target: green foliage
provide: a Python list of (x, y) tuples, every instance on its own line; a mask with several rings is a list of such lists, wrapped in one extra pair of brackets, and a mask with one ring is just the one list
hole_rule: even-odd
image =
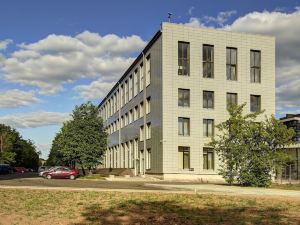
[(36, 151), (36, 148), (31, 140), (27, 140), (23, 139), (19, 133), (14, 129), (9, 126), (4, 125), (0, 123), (0, 163), (7, 163), (13, 166), (23, 166), (27, 168), (31, 168), (36, 169), (38, 168), (39, 156), (39, 152)]
[(293, 129), (289, 129), (273, 116), (262, 120), (258, 118), (263, 112), (243, 114), (244, 104), (243, 105), (231, 106), (228, 111), (230, 116), (228, 120), (216, 126), (219, 134), (214, 138), (210, 144), (218, 154), (221, 164), (220, 173), (226, 181), (230, 184), (237, 182), (242, 185), (251, 186), (269, 186), (271, 183), (273, 169), (281, 167), (288, 158), (283, 149), (286, 146), (292, 143), (292, 138), (294, 134)]
[(103, 123), (102, 119), (98, 115), (98, 108), (90, 102), (77, 106), (76, 106), (72, 114), (72, 120), (65, 122), (59, 133), (58, 133), (53, 141), (49, 159), (54, 160), (50, 163), (56, 163), (54, 164), (63, 163), (69, 163), (75, 162), (83, 167), (91, 168), (101, 163), (101, 160), (107, 145), (107, 135), (104, 130)]

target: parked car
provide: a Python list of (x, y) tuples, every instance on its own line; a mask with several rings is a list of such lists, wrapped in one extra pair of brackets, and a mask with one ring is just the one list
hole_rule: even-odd
[(42, 166), (38, 168), (39, 177), (40, 176), (42, 176), (44, 172), (50, 169), (51, 168), (53, 167), (47, 166)]
[(14, 167), (14, 171), (17, 173), (24, 173), (29, 171), (24, 167)]
[(9, 174), (13, 173), (13, 168), (8, 164), (0, 164), (0, 174)]
[(67, 167), (55, 167), (51, 169), (50, 170), (44, 171), (42, 176), (45, 178), (49, 179), (56, 178), (58, 179), (67, 178), (74, 180), (75, 179), (79, 176), (79, 171), (75, 169), (71, 169)]

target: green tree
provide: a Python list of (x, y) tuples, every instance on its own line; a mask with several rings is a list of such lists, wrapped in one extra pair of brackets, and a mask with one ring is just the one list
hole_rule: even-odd
[(77, 106), (76, 106), (72, 113), (72, 119), (64, 123), (62, 128), (53, 141), (52, 150), (58, 154), (62, 155), (62, 161), (70, 163), (74, 162), (81, 165), (84, 175), (85, 173), (84, 167), (90, 169), (101, 163), (102, 158), (107, 145), (107, 135), (104, 130), (102, 118), (98, 116), (98, 108), (90, 102)]
[(289, 129), (273, 116), (260, 120), (256, 117), (261, 116), (262, 112), (243, 114), (243, 110), (246, 104), (234, 106), (231, 106), (228, 111), (229, 113), (229, 119), (217, 125), (218, 135), (211, 141), (210, 146), (214, 148), (219, 157), (221, 164), (219, 172), (228, 183), (231, 184), (237, 182), (242, 185), (253, 186), (270, 186), (272, 179), (272, 174), (275, 168), (279, 167), (287, 157), (283, 149), (286, 146), (292, 143), (292, 138), (294, 134), (293, 129)]
[(39, 153), (37, 152), (35, 147), (32, 141), (23, 139), (19, 132), (9, 126), (3, 125), (5, 124), (0, 124), (0, 163), (6, 163), (10, 164), (14, 166), (22, 166), (35, 169), (38, 167)]

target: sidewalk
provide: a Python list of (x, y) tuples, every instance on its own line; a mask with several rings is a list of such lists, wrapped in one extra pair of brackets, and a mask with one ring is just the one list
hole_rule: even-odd
[(290, 190), (275, 189), (263, 188), (247, 187), (229, 186), (225, 185), (203, 184), (175, 184), (177, 185), (169, 184), (161, 184), (157, 183), (159, 184), (145, 184), (145, 186), (161, 188), (166, 190), (170, 190), (174, 191), (177, 190), (188, 191), (192, 191), (195, 193), (210, 193), (214, 194), (237, 195), (246, 195), (267, 196), (277, 196), (290, 197), (294, 197), (300, 200), (300, 191)]

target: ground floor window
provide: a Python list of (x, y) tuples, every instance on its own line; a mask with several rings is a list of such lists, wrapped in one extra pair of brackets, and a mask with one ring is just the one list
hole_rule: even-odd
[(214, 168), (214, 152), (212, 148), (203, 148), (203, 169), (208, 170), (213, 170)]
[(179, 146), (178, 149), (178, 168), (181, 169), (189, 169), (190, 167), (190, 148), (185, 146)]
[(149, 169), (147, 170), (151, 169), (151, 149), (147, 149), (146, 164), (146, 169)]

